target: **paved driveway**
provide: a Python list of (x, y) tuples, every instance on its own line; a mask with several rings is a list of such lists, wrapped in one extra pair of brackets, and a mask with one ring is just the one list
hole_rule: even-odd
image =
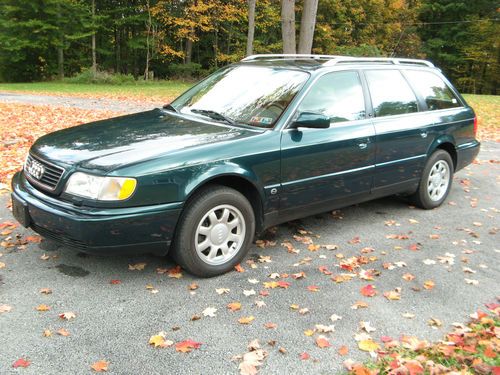
[[(102, 359), (108, 360), (110, 374), (214, 374), (237, 373), (239, 362), (230, 359), (246, 352), (248, 343), (257, 338), (268, 355), (259, 371), (263, 374), (330, 374), (340, 372), (344, 359), (366, 360), (369, 354), (359, 350), (354, 336), (361, 321), (368, 321), (376, 330), (369, 334), (378, 342), (382, 336), (399, 337), (404, 334), (432, 340), (440, 339), (453, 322), (466, 322), (468, 315), (499, 296), (499, 181), (500, 146), (495, 143), (484, 143), (477, 163), (456, 174), (451, 196), (441, 208), (431, 211), (417, 209), (396, 198), (383, 199), (281, 225), (261, 238), (262, 242), (252, 247), (242, 273), (234, 272), (208, 280), (195, 278), (184, 272), (179, 279), (163, 272), (175, 266), (168, 260), (151, 256), (114, 258), (90, 256), (64, 248), (37, 244), (33, 232), (18, 227), (9, 235), (3, 227), (0, 262), (6, 265), (0, 269), (0, 305), (9, 305), (11, 310), (0, 314), (0, 374), (80, 374), (91, 373), (91, 364)], [(175, 343), (191, 339), (202, 344), (188, 353), (176, 352), (175, 347), (155, 348), (148, 344), (149, 338), (161, 331)], [(315, 342), (321, 333), (303, 331), (314, 330), (316, 324), (336, 326), (334, 332), (323, 333), (332, 346), (320, 349)], [(9, 198), (5, 195), (0, 198), (0, 223), (13, 219), (6, 206)], [(13, 369), (12, 364), (21, 357), (32, 362), (28, 368)], [(360, 289), (372, 284), (378, 293), (373, 297), (362, 296)], [(264, 282), (285, 281), (287, 288), (265, 288)], [(389, 300), (383, 294), (401, 287), (399, 300)], [(233, 312), (226, 307), (230, 302), (241, 302), (241, 310)], [(64, 321), (57, 315), (72, 311), (77, 317)], [(255, 319), (249, 324), (239, 324), (238, 319), (251, 316)], [(432, 317), (443, 323), (439, 328), (428, 324)], [(344, 345), (350, 349), (346, 356), (340, 355), (337, 350)], [(129, 270), (129, 265), (145, 264), (144, 270)], [(208, 308), (217, 309), (213, 318), (202, 313)], [(27, 245), (7, 247), (18, 238)], [(41, 304), (49, 306), (48, 312), (35, 310)], [(359, 301), (367, 303), (368, 307), (352, 308)], [(41, 294), (41, 288), (51, 288), (52, 294)], [(56, 334), (63, 327), (70, 336)], [(332, 323), (332, 313), (343, 318)], [(304, 360), (299, 357), (305, 351), (311, 358)], [(52, 337), (44, 337), (44, 330), (51, 331)], [(268, 277), (274, 273), (281, 275), (276, 280)], [(296, 279), (291, 276), (302, 272), (304, 276)], [(228, 289), (222, 295), (216, 292), (221, 288)]]

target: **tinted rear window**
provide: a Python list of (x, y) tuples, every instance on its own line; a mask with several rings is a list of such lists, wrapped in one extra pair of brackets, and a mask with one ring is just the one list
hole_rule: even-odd
[(365, 72), (372, 101), (375, 117), (379, 117), (417, 112), (418, 110), (417, 100), (410, 86), (398, 70), (370, 70)]
[(405, 74), (413, 86), (420, 94), (424, 99), (429, 110), (436, 110), (452, 108), (461, 106), (461, 103), (452, 91), (442, 79), (440, 76), (428, 71), (420, 71), (410, 70), (405, 72)]

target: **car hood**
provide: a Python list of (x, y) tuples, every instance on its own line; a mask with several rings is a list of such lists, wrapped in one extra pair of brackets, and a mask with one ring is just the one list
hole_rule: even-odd
[(158, 109), (104, 120), (65, 129), (48, 134), (38, 139), (32, 147), (31, 152), (43, 159), (58, 164), (108, 171), (124, 166), (151, 159), (185, 149), (211, 144), (224, 142), (259, 134), (259, 131), (210, 123), (196, 120)]

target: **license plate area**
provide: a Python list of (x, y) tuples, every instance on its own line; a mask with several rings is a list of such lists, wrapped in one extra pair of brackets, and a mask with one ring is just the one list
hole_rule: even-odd
[(14, 218), (24, 227), (28, 227), (31, 221), (27, 204), (19, 200), (14, 196), (16, 195), (12, 195), (12, 210)]

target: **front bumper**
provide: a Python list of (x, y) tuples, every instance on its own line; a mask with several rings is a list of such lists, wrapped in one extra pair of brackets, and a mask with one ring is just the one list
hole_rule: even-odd
[(12, 178), (12, 189), (13, 213), (17, 220), (23, 225), (31, 228), (42, 236), (73, 248), (92, 253), (106, 254), (129, 253), (154, 253), (162, 256), (167, 253), (172, 239), (176, 224), (182, 208), (182, 203), (178, 202), (158, 205), (127, 208), (96, 208), (75, 206), (71, 203), (61, 201), (46, 195), (33, 187), (24, 177), (20, 171)]

